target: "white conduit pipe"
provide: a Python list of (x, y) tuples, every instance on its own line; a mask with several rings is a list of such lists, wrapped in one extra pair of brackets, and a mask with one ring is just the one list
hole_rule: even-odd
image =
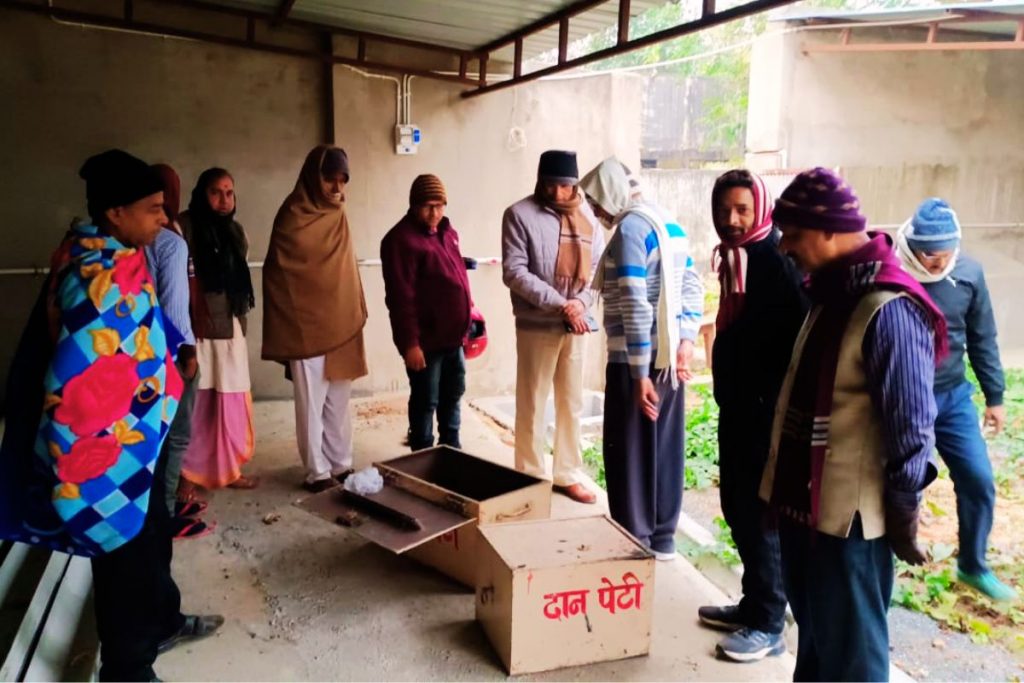
[[(21, 268), (0, 268), (0, 276), (32, 276), (41, 277), (46, 275), (49, 271), (49, 267), (25, 267)], [(478, 266), (486, 265), (490, 266), (499, 265), (503, 262), (500, 257), (493, 256), (474, 258)], [(361, 267), (377, 267), (381, 266), (381, 259), (358, 259), (357, 264)], [(250, 261), (247, 265), (251, 268), (262, 268), (264, 265), (264, 261)]]

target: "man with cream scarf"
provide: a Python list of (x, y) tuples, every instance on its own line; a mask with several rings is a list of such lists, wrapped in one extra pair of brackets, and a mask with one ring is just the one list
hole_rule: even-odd
[(659, 207), (642, 199), (638, 185), (626, 167), (614, 157), (604, 161), (581, 180), (581, 186), (601, 222), (618, 229), (610, 239), (593, 286), (604, 298), (604, 321), (608, 337), (603, 442), (603, 451), (611, 516), (654, 552), (659, 561), (676, 558), (674, 538), (681, 507), (684, 478), (684, 393), (681, 383), (692, 378), (689, 366), (703, 311), (703, 285), (688, 254), (686, 232)]
[(897, 233), (896, 248), (906, 271), (919, 281), (947, 318), (950, 355), (937, 367), (935, 374), (935, 398), (938, 411), (935, 427), (936, 447), (949, 468), (956, 492), (960, 542), (958, 557), (958, 578), (994, 600), (1013, 600), (1016, 591), (998, 580), (985, 562), (988, 538), (993, 524), (995, 491), (992, 468), (971, 397), (974, 390), (965, 375), (965, 351), (978, 378), (985, 400), (984, 424), (998, 434), (1005, 422), (1003, 402), (1005, 382), (996, 341), (997, 333), (991, 301), (981, 265), (960, 252), (961, 229), (956, 213), (943, 199), (933, 198), (924, 201)]
[(554, 385), (555, 421), (553, 480), (554, 488), (577, 502), (593, 504), (597, 497), (582, 484), (581, 440), (583, 335), (592, 330), (589, 310), (594, 300), (589, 284), (604, 247), (604, 236), (595, 218), (578, 189), (578, 169), (575, 152), (551, 150), (541, 154), (535, 192), (506, 209), (502, 223), (503, 280), (510, 290), (516, 325), (517, 361), (515, 446), (516, 469), (535, 476), (545, 476), (545, 404)]

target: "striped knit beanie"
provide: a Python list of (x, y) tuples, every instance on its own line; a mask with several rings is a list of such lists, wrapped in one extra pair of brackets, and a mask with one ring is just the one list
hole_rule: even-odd
[(962, 233), (957, 215), (947, 202), (939, 198), (930, 198), (923, 202), (910, 220), (905, 235), (909, 246), (916, 251), (936, 252), (953, 250), (958, 248)]
[(420, 206), (430, 201), (440, 201), (447, 206), (447, 199), (445, 187), (442, 182), (437, 176), (430, 174), (424, 174), (418, 176), (414, 181), (410, 189), (409, 202), (412, 207)]
[(773, 216), (776, 225), (788, 225), (805, 229), (811, 229), (837, 233), (851, 233), (865, 230), (867, 219), (860, 211), (860, 203), (852, 187), (836, 174), (824, 168), (818, 167), (799, 174), (776, 201)]

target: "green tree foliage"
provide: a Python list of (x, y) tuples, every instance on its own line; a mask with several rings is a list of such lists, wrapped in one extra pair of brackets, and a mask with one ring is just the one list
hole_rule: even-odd
[[(706, 104), (702, 125), (706, 134), (703, 151), (723, 150), (732, 152), (740, 157), (729, 161), (739, 161), (742, 156), (748, 105), (748, 86), (750, 70), (750, 43), (768, 28), (767, 15), (759, 14), (594, 63), (586, 68), (597, 71), (662, 64), (653, 73), (718, 80), (722, 87), (716, 88)], [(670, 2), (633, 17), (630, 36), (635, 39), (697, 19), (700, 11), (700, 3)], [(809, 0), (793, 6), (802, 11), (825, 10), (860, 11), (932, 4), (931, 0)], [(573, 56), (588, 54), (615, 45), (617, 33), (613, 27), (590, 36), (574, 44), (571, 51)], [(719, 10), (742, 3), (736, 2), (719, 2)]]

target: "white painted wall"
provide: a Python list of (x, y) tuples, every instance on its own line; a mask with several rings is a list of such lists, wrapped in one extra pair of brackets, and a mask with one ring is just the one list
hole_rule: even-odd
[[(169, 162), (181, 174), (185, 204), (198, 174), (207, 166), (225, 166), (235, 175), (239, 200), (238, 218), (250, 235), (252, 260), (264, 258), (275, 212), (292, 188), (306, 152), (323, 138), (324, 67), (311, 61), (189, 41), (63, 25), (38, 16), (0, 9), (0, 90), (6, 97), (0, 112), (0, 215), (5, 247), (0, 254), (0, 267), (44, 266), (73, 216), (85, 214), (84, 184), (76, 174), (86, 157), (110, 147), (121, 147), (151, 162)], [(380, 239), (406, 210), (409, 184), (418, 173), (436, 172), (448, 186), (449, 210), (467, 256), (500, 255), (500, 218), (505, 207), (533, 191), (538, 155), (547, 148), (577, 149), (582, 173), (612, 153), (638, 168), (642, 93), (639, 78), (624, 76), (538, 82), (468, 100), (459, 97), (460, 86), (422, 79), (413, 80), (412, 115), (425, 134), (417, 157), (394, 155), (395, 85), (388, 80), (364, 77), (345, 67), (334, 67), (335, 138), (349, 152), (353, 176), (346, 195), (359, 258), (378, 258)], [(470, 275), (475, 297), (489, 322), (491, 347), (484, 357), (469, 364), (469, 391), (476, 395), (510, 390), (514, 383), (514, 332), (509, 301), (498, 267), (485, 266)], [(367, 337), (371, 375), (355, 385), (360, 394), (405, 388), (407, 379), (390, 337), (379, 267), (367, 267), (362, 271), (370, 314)], [(29, 277), (0, 277), (0, 385), (41, 280)], [(249, 344), (255, 396), (290, 396), (279, 365), (259, 361), (261, 317), (258, 309), (250, 320)], [(591, 386), (603, 384), (603, 339), (594, 338), (587, 380)], [(509, 144), (512, 129), (520, 129), (527, 143), (521, 149)]]

